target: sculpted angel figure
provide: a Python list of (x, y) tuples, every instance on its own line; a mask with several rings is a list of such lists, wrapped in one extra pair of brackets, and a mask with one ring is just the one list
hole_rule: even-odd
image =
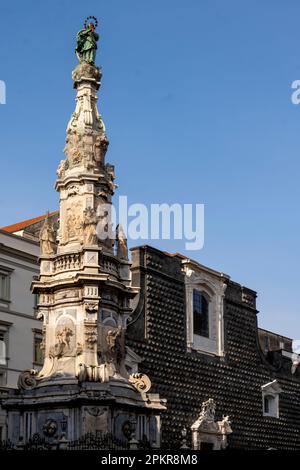
[(106, 336), (107, 346), (107, 351), (108, 360), (114, 362), (115, 366), (119, 365), (121, 361), (123, 356), (122, 337), (122, 330), (119, 328), (115, 330), (110, 330), (108, 331)]

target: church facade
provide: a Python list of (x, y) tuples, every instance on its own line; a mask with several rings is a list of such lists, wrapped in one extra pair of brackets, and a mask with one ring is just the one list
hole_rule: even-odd
[[(229, 276), (206, 267), (181, 255), (171, 255), (148, 246), (143, 246), (132, 249), (132, 283), (140, 288), (140, 301), (127, 331), (130, 346), (143, 358), (143, 370), (152, 377), (153, 389), (167, 399), (167, 409), (162, 418), (162, 435), (168, 440), (179, 442), (181, 428), (191, 429), (199, 414), (202, 402), (212, 398), (218, 406), (216, 412), (219, 419), (229, 415), (233, 432), (228, 437), (229, 449), (300, 449), (300, 405), (299, 401), (300, 379), (297, 354), (292, 353), (291, 340), (259, 329), (257, 323), (256, 292), (233, 281)], [(263, 339), (272, 338), (272, 348), (262, 349)]]

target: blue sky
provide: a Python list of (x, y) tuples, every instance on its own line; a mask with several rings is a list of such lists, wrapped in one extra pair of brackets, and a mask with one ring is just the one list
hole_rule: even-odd
[[(77, 62), (74, 54), (75, 36), (86, 16), (95, 15), (100, 21), (100, 47), (96, 62), (103, 67), (102, 86), (99, 97), (99, 108), (106, 124), (110, 145), (106, 160), (116, 166), (118, 195), (128, 195), (129, 202), (154, 203), (205, 203), (205, 246), (201, 251), (185, 253), (202, 263), (229, 274), (233, 280), (258, 291), (259, 325), (298, 339), (300, 335), (298, 297), (299, 231), (300, 107), (291, 103), (291, 83), (300, 78), (300, 4), (295, 0), (243, 0), (160, 0), (60, 1), (42, 2), (2, 1), (1, 8), (0, 79), (7, 83), (7, 105), (0, 105), (0, 152), (1, 158), (0, 227), (58, 208), (58, 197), (53, 188), (56, 168), (63, 155), (66, 125), (76, 103), (70, 74)], [(151, 243), (160, 249), (185, 252), (183, 242), (176, 240)]]

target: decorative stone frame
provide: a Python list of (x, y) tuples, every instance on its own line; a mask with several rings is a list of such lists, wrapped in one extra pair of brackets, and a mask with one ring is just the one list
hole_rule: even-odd
[(202, 408), (199, 417), (191, 426), (192, 436), (192, 450), (203, 450), (203, 445), (208, 446), (213, 450), (221, 450), (226, 449), (228, 443), (227, 439), (228, 435), (232, 433), (231, 422), (228, 416), (223, 416), (223, 418), (220, 422), (215, 420), (216, 403), (212, 398), (202, 403)]
[[(278, 380), (275, 380), (271, 382), (266, 384), (261, 387), (262, 391), (262, 406), (263, 416), (268, 417), (279, 418), (279, 396), (282, 391), (281, 387), (280, 386), (277, 381)], [(265, 399), (267, 397), (273, 400), (269, 402), (272, 404), (272, 409), (268, 411), (265, 410)]]
[[(187, 347), (189, 352), (195, 350), (202, 353), (220, 356), (224, 356), (224, 321), (223, 308), (225, 292), (227, 286), (224, 281), (225, 276), (189, 260), (183, 260), (183, 270), (185, 274), (186, 302)], [(206, 297), (208, 301), (209, 327), (209, 338), (194, 334), (193, 321), (193, 293), (194, 289), (201, 291)]]

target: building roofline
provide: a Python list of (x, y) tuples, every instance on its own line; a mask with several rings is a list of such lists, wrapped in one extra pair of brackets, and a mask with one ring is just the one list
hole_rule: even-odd
[(258, 327), (259, 332), (260, 331), (263, 331), (267, 333), (269, 333), (276, 336), (292, 341), (293, 341), (293, 338), (288, 337), (279, 333), (277, 333), (273, 331), (268, 330), (264, 328)]
[(208, 267), (200, 263), (199, 262), (188, 257), (182, 257), (182, 263), (190, 264), (195, 266), (196, 267), (206, 271), (209, 272), (209, 273), (219, 277), (223, 277), (228, 280), (230, 280), (230, 276), (227, 274)]
[(189, 257), (178, 252), (174, 253), (170, 253), (166, 251), (161, 250), (148, 244), (145, 245), (135, 246), (129, 249), (131, 251), (144, 248), (153, 250), (165, 255), (171, 258), (178, 258), (182, 263), (187, 262), (185, 263), (190, 263), (216, 276), (221, 277), (221, 276), (227, 279), (228, 280), (230, 280), (230, 276), (225, 273), (218, 271), (201, 264), (198, 262), (189, 258)]
[(34, 224), (42, 220), (46, 219), (47, 216), (51, 217), (59, 213), (59, 211), (57, 210), (52, 212), (43, 214), (34, 218), (24, 220), (20, 222), (3, 227), (0, 228), (0, 232), (1, 231), (8, 233), (13, 233), (18, 232), (24, 229), (29, 226)]
[[(8, 232), (7, 232), (2, 229), (0, 229), (0, 235), (5, 235), (5, 236), (13, 238), (23, 242), (29, 243), (36, 246), (39, 246), (39, 241), (36, 241), (32, 239), (24, 237), (23, 236)], [(0, 244), (1, 246), (1, 241)]]

